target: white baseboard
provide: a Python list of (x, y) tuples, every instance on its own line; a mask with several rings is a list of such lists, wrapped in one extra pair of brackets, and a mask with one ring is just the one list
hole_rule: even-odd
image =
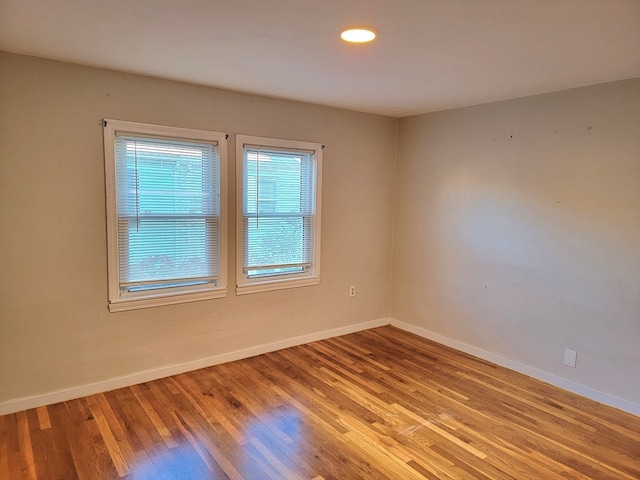
[(16, 412), (45, 405), (52, 404), (133, 385), (215, 365), (225, 363), (308, 343), (329, 338), (391, 324), (391, 319), (384, 318), (371, 321), (295, 337), (275, 342), (183, 363), (146, 370), (123, 376), (112, 378), (106, 380), (32, 396), (10, 400), (0, 403), (0, 415)]
[(640, 417), (640, 405), (614, 396), (609, 394), (571, 381), (544, 371), (510, 359), (441, 335), (423, 328), (390, 318), (391, 325), (401, 329), (469, 354), (534, 378), (582, 396), (627, 412)]
[(380, 319), (300, 336), (188, 362), (146, 370), (89, 384), (64, 389), (33, 396), (10, 400), (0, 403), (0, 415), (52, 404), (150, 381), (218, 364), (225, 363), (316, 341), (391, 324), (396, 327), (515, 371), (599, 402), (619, 409), (640, 417), (640, 405), (565, 379), (541, 370), (438, 334), (429, 330), (390, 318)]

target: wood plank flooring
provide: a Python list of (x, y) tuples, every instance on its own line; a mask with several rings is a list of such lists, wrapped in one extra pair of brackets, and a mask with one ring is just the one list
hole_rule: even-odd
[(640, 418), (618, 411), (391, 327), (382, 327), (92, 396), (0, 417), (0, 479), (12, 480), (193, 479), (399, 479), (640, 479)]

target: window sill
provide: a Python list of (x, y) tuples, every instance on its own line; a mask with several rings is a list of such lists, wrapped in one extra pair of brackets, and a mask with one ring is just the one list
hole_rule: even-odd
[(242, 295), (266, 292), (269, 291), (317, 285), (320, 283), (320, 277), (308, 277), (300, 279), (280, 280), (274, 280), (250, 283), (236, 286), (236, 295)]
[(124, 298), (109, 302), (109, 312), (116, 312), (176, 304), (192, 302), (226, 297), (227, 293), (227, 288), (222, 289), (208, 290), (209, 291), (186, 293), (178, 293), (171, 295), (166, 294), (133, 298)]

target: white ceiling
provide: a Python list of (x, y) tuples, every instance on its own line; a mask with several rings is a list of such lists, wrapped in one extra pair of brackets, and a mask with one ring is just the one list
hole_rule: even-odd
[[(0, 49), (14, 52), (187, 82), (398, 117), (636, 77), (640, 77), (640, 0), (0, 0)], [(348, 45), (339, 39), (341, 28), (354, 25), (368, 25), (378, 30), (378, 38), (370, 45)]]

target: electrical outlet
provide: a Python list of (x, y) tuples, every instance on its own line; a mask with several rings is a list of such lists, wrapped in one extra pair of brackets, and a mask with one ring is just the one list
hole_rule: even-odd
[(350, 286), (349, 292), (349, 296), (351, 297), (355, 297), (356, 293), (356, 287), (354, 286)]
[(565, 349), (564, 352), (564, 359), (563, 363), (567, 366), (572, 368), (576, 368), (577, 354), (577, 352), (569, 349)]

